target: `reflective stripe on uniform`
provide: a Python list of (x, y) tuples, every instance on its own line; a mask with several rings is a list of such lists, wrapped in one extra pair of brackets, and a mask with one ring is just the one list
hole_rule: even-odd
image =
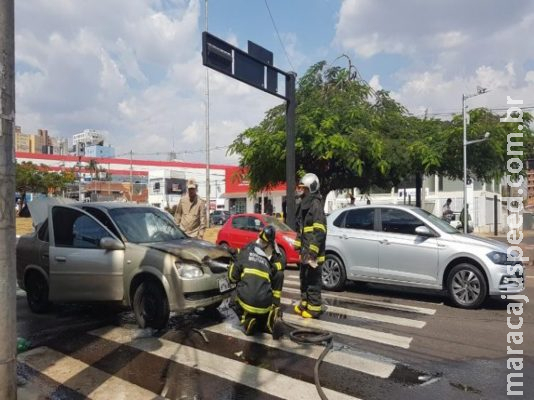
[(232, 262), (230, 262), (229, 267), (228, 277), (230, 281), (235, 283), (234, 279), (232, 277), (233, 273), (234, 263)]
[(313, 226), (314, 229), (324, 231), (322, 232), (326, 232), (326, 226), (324, 224), (320, 223), (314, 223)]
[(275, 265), (277, 270), (280, 271), (283, 269), (282, 263), (280, 262), (276, 262)]
[(310, 244), (309, 248), (312, 252), (317, 253), (319, 253), (319, 247), (314, 244)]
[(308, 226), (304, 227), (303, 231), (304, 233), (308, 233), (313, 232), (314, 228), (313, 226)]
[(272, 305), (265, 308), (260, 308), (251, 306), (243, 302), (240, 298), (236, 298), (237, 301), (242, 308), (246, 311), (250, 313), (257, 314), (264, 314), (268, 313), (271, 309)]
[(270, 278), (269, 273), (262, 271), (258, 269), (248, 268), (244, 268), (241, 278), (243, 278), (244, 275), (255, 275), (263, 279), (265, 279), (269, 281), (270, 283)]
[(320, 256), (317, 258), (317, 262), (324, 262), (326, 258), (325, 256)]
[(282, 291), (273, 290), (272, 293), (273, 293), (273, 297), (277, 298), (281, 298), (281, 295)]
[(322, 307), (321, 305), (317, 306), (314, 306), (310, 304), (307, 304), (307, 309), (311, 311), (320, 312), (322, 311)]

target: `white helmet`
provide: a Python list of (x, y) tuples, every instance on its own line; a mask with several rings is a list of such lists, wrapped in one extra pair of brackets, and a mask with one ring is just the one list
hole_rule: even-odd
[(311, 193), (314, 193), (318, 191), (320, 186), (319, 180), (317, 176), (315, 174), (311, 173), (306, 173), (300, 180), (299, 185), (306, 187), (310, 190)]

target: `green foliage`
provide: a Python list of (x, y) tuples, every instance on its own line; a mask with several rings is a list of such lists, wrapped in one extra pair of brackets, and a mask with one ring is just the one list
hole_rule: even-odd
[[(461, 116), (456, 116), (447, 121), (410, 116), (404, 107), (389, 96), (387, 91), (373, 91), (366, 82), (358, 78), (349, 61), (349, 68), (330, 67), (323, 61), (312, 66), (299, 81), (297, 90), (296, 129), (296, 173), (312, 172), (318, 175), (321, 182), (321, 192), (325, 194), (332, 190), (357, 187), (365, 193), (373, 186), (385, 188), (398, 185), (402, 180), (419, 175), (439, 174), (455, 179), (463, 179), (463, 125)], [(265, 190), (285, 181), (285, 104), (270, 109), (260, 124), (241, 133), (229, 148), (229, 153), (240, 155), (240, 165), (247, 172), (251, 193)], [(516, 124), (499, 122), (499, 116), (486, 109), (477, 109), (470, 112), (470, 123), (468, 127), (468, 140), (479, 139), (487, 132), (491, 132), (490, 140), (468, 146), (468, 164), (471, 177), (484, 180), (501, 177), (506, 172), (507, 150), (507, 135), (511, 132), (519, 132)], [(524, 131), (525, 154), (521, 158), (534, 155), (534, 147), (531, 130), (527, 127)], [(525, 127), (533, 120), (526, 112), (523, 116)]]
[(38, 166), (30, 162), (24, 162), (16, 164), (16, 189), (19, 193), (24, 194), (28, 192), (41, 193), (49, 193), (47, 192), (57, 193), (64, 189), (68, 184), (73, 182), (75, 178), (73, 173), (71, 171), (57, 172), (53, 172), (49, 171), (48, 167), (44, 165)]

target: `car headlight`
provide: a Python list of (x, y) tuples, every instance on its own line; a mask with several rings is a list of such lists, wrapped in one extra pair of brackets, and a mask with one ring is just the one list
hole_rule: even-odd
[(487, 254), (487, 255), (492, 262), (499, 265), (508, 265), (521, 264), (520, 260), (515, 261), (513, 258), (519, 258), (519, 254), (517, 252), (513, 252), (511, 253), (512, 259), (508, 261), (508, 257), (507, 253), (500, 252), (496, 251), (494, 251)]
[(175, 264), (178, 269), (179, 276), (182, 278), (188, 279), (192, 279), (201, 277), (204, 273), (202, 269), (198, 266), (190, 264), (184, 264), (177, 262)]

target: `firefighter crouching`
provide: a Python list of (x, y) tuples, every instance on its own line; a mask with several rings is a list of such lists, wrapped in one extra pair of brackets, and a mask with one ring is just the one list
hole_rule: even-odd
[(266, 332), (272, 334), (274, 339), (278, 339), (283, 333), (282, 323), (279, 319), (281, 294), (283, 285), (285, 262), (278, 247), (275, 242), (275, 230), (273, 226), (268, 225), (260, 232), (258, 240), (250, 243), (240, 251), (235, 262), (230, 264), (228, 275), (230, 281), (237, 284), (235, 302), (233, 308), (240, 319), (245, 335), (252, 335), (256, 332)]
[(315, 174), (309, 173), (302, 177), (297, 188), (297, 193), (300, 198), (300, 202), (297, 208), (296, 223), (297, 238), (294, 244), (295, 249), (300, 251), (300, 280), (301, 302), (294, 307), (295, 312), (305, 318), (318, 318), (323, 312), (321, 293), (322, 279), (322, 265), (325, 261), (326, 219), (319, 189), (319, 179)]

